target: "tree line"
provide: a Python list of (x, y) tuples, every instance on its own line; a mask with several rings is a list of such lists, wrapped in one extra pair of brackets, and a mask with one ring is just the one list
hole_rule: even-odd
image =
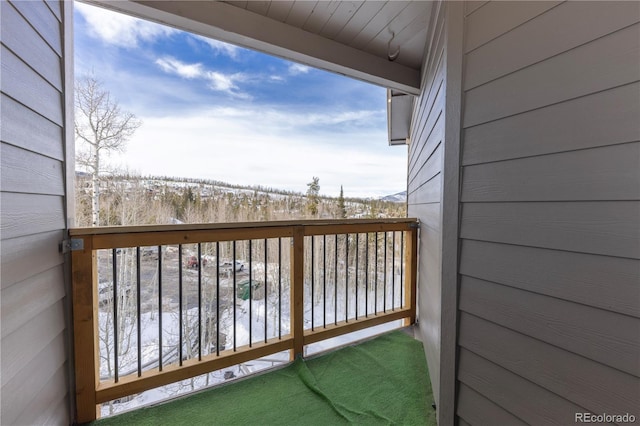
[[(320, 197), (314, 184), (306, 194), (292, 192), (286, 193), (262, 190), (252, 187), (236, 187), (220, 186), (204, 181), (193, 180), (186, 185), (175, 178), (157, 178), (151, 179), (129, 175), (99, 175), (97, 179), (87, 176), (76, 176), (76, 226), (85, 227), (97, 222), (102, 226), (187, 223), (214, 223), (314, 219), (373, 218), (404, 217), (407, 213), (405, 204), (373, 199), (348, 199), (343, 196), (343, 191), (336, 197)], [(96, 216), (92, 213), (95, 204), (100, 206)], [(98, 201), (94, 204), (94, 194), (98, 192)]]

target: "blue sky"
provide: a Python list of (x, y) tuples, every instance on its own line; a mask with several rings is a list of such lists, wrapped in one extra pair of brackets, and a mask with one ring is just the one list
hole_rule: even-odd
[(133, 112), (143, 123), (128, 143), (126, 153), (109, 157), (110, 166), (142, 174), (214, 179), (239, 184), (255, 184), (304, 192), (313, 175), (320, 178), (321, 194), (337, 195), (342, 184), (346, 196), (377, 197), (406, 189), (406, 147), (388, 147), (387, 141), (385, 89), (352, 79), (242, 48), (76, 2), (75, 15), (75, 76), (93, 73), (120, 103), (123, 109)]

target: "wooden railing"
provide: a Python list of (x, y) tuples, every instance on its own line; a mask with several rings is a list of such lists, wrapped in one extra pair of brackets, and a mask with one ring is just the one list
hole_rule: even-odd
[[(98, 418), (100, 404), (279, 352), (290, 350), (290, 359), (302, 356), (305, 345), (395, 320), (404, 320), (405, 325), (415, 322), (418, 224), (416, 219), (381, 219), (152, 226), (71, 229), (74, 339), (77, 421), (81, 423)], [(158, 321), (158, 353), (152, 362), (143, 362), (142, 345), (144, 326), (141, 322), (145, 309), (152, 311)], [(162, 317), (171, 309), (178, 318), (179, 338), (169, 352), (164, 350)], [(122, 324), (126, 324), (137, 349), (136, 362), (123, 366), (118, 334)], [(236, 342), (237, 305), (241, 296), (248, 300), (248, 342)], [(221, 305), (233, 320), (232, 345), (221, 332)], [(189, 332), (184, 323), (189, 305), (197, 314), (193, 343), (186, 343)], [(265, 329), (254, 331), (252, 313), (254, 303), (260, 306)], [(268, 323), (269, 302), (276, 322)], [(145, 290), (150, 281), (153, 289), (150, 298)], [(101, 373), (101, 363), (108, 366), (109, 374)], [(206, 327), (203, 316), (213, 321), (211, 328)]]

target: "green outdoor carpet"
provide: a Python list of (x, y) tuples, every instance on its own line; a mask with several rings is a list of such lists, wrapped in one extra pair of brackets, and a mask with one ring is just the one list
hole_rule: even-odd
[(145, 408), (94, 422), (95, 426), (122, 425), (326, 425), (351, 424), (373, 425), (380, 424), (415, 425), (436, 425), (435, 413), (431, 407), (433, 399), (422, 343), (402, 332), (396, 331), (357, 345), (344, 348), (316, 358), (296, 361), (285, 368), (152, 407)]

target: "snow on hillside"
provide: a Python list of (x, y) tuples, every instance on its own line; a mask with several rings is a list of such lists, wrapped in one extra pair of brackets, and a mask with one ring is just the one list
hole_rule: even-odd
[(385, 196), (380, 198), (381, 201), (404, 203), (407, 201), (407, 193), (406, 191), (402, 191), (394, 194)]

